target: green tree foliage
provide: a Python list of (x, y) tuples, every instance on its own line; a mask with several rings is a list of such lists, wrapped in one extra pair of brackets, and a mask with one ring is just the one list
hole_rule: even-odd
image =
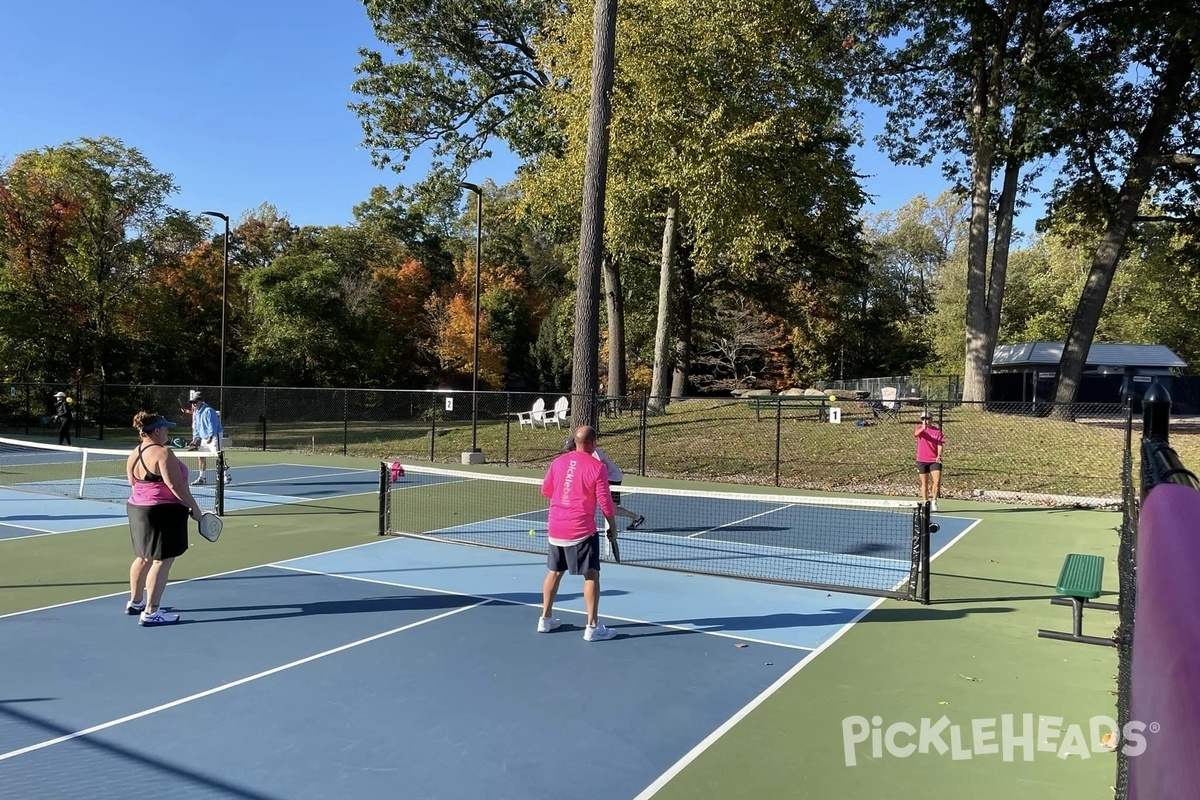
[(171, 208), (166, 201), (175, 188), (171, 176), (157, 171), (140, 152), (113, 138), (101, 137), (28, 152), (17, 157), (0, 179), (0, 208), (4, 217), (3, 236), (5, 272), (2, 285), (7, 323), (0, 354), (7, 365), (17, 365), (26, 377), (60, 378), (77, 372), (118, 380), (137, 376), (170, 351), (172, 342), (163, 340), (157, 321), (164, 312), (163, 299), (155, 294), (155, 281), (197, 243), (202, 229), (198, 221)]
[(505, 139), (521, 153), (541, 148), (539, 90), (549, 82), (535, 54), (533, 39), (556, 6), (535, 0), (508, 0), (496, 3), (479, 0), (363, 0), (377, 38), (389, 51), (362, 49), (353, 90), (365, 99), (350, 105), (362, 122), (364, 138), (376, 164), (402, 167), (418, 149), (430, 147), (434, 156), (434, 172), (461, 175), (472, 162), (488, 155), (487, 144), (491, 136)]

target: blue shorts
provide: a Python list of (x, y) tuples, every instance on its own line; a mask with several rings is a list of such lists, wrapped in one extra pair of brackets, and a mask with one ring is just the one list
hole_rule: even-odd
[(549, 570), (553, 572), (568, 572), (573, 575), (583, 574), (592, 570), (600, 571), (600, 558), (599, 533), (593, 534), (574, 545), (567, 546), (549, 545), (547, 564)]

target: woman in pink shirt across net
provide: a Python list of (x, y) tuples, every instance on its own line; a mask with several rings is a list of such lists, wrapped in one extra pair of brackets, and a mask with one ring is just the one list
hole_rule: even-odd
[[(914, 431), (914, 438), (916, 442), (916, 460), (920, 483), (921, 502), (931, 501), (931, 511), (937, 511), (937, 501), (939, 494), (942, 469), (942, 453), (944, 445), (944, 434), (933, 422), (932, 414), (926, 410), (921, 414), (921, 421)], [(932, 490), (929, 484), (932, 477)]]

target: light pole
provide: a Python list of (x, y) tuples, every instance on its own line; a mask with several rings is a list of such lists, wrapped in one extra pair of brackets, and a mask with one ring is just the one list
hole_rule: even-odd
[(201, 214), (221, 219), (224, 223), (223, 261), (221, 300), (220, 364), (219, 395), (218, 401), (220, 410), (224, 412), (223, 396), (225, 384), (226, 330), (227, 287), (228, 275), (230, 231), (228, 215), (214, 211), (206, 211)]
[(477, 185), (465, 182), (458, 182), (459, 187), (474, 192), (477, 198), (477, 228), (475, 262), (474, 332), (472, 387), (472, 436), (471, 453), (478, 453), (477, 438), (477, 394), (479, 363), (479, 342), (481, 278), (482, 214), (482, 189)]

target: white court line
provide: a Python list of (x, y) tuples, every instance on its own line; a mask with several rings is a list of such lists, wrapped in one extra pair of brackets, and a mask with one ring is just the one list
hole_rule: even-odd
[(688, 535), (686, 538), (695, 538), (714, 531), (731, 526), (736, 525), (773, 513), (798, 506), (795, 504), (791, 504), (772, 509), (742, 519), (723, 524), (707, 530)]
[[(522, 602), (507, 598), (435, 588), (340, 573), (333, 573), (276, 563), (269, 566), (288, 571), (337, 578), (393, 587), (422, 591), (443, 595), (468, 597), (511, 605), (541, 609), (541, 603)], [(604, 613), (603, 617), (624, 622), (659, 627), (693, 633), (697, 633), (748, 642), (810, 652), (812, 648), (753, 638), (699, 628), (620, 616)], [(560, 613), (567, 613), (587, 616), (587, 612), (564, 608), (555, 608)]]
[(442, 613), (432, 617), (420, 620), (312, 655), (166, 703), (113, 720), (1, 754), (0, 761), (6, 760), (95, 733), (237, 687), (344, 651), (460, 613), (477, 608), (492, 601), (486, 600)]
[[(649, 800), (668, 783), (754, 710), (779, 690), (806, 666), (888, 598), (879, 598), (841, 628), (775, 682), (733, 715), (670, 767), (633, 799), (635, 800)], [(983, 520), (976, 519), (967, 528), (955, 537), (930, 558), (931, 562), (946, 551)]]

